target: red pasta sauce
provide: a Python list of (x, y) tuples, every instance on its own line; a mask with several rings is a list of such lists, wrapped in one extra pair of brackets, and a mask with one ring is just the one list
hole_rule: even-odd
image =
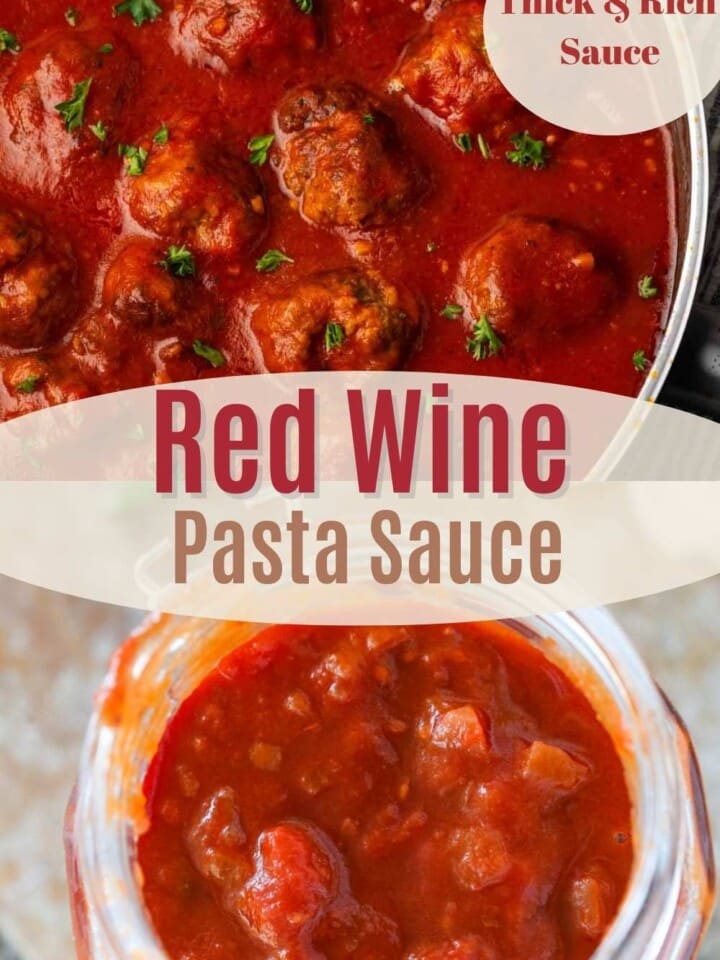
[(542, 379), (633, 395), (640, 388), (670, 303), (675, 258), (673, 166), (667, 129), (609, 139), (568, 133), (533, 117), (503, 91), (485, 58), (480, 2), (410, 3), (397, 0), (258, 0), (133, 0), (114, 13), (111, 0), (81, 0), (68, 12), (68, 0), (4, 0), (0, 17), (0, 252), (0, 415), (6, 418), (69, 399), (149, 384), (242, 373), (312, 369), (405, 369)]
[(522, 636), (500, 623), (406, 628), (271, 627), (224, 659), (179, 708), (168, 727), (145, 781), (149, 827), (138, 843), (147, 912), (172, 960), (289, 958), (395, 960), (587, 960), (614, 918), (626, 890), (633, 861), (630, 801), (618, 750), (581, 691)]

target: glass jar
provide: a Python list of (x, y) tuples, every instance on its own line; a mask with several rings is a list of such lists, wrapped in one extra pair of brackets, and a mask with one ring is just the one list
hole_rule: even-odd
[[(630, 885), (621, 909), (592, 960), (688, 960), (695, 956), (711, 913), (714, 897), (714, 867), (708, 823), (699, 770), (691, 743), (682, 722), (652, 680), (626, 636), (606, 610), (539, 616), (507, 622), (554, 661), (582, 688), (612, 736), (622, 758), (633, 799), (636, 858)], [(227, 653), (259, 632), (262, 626), (164, 617), (153, 619), (118, 652), (89, 727), (78, 782), (68, 810), (66, 828), (67, 863), (79, 960), (168, 960), (144, 910), (139, 872), (135, 857), (136, 838), (146, 826), (142, 784), (146, 770), (174, 710)]]

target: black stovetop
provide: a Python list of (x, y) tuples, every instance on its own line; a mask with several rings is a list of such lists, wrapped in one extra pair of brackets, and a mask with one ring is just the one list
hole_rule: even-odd
[(720, 422), (720, 307), (708, 308), (695, 305), (677, 356), (658, 399), (660, 403), (706, 417)]

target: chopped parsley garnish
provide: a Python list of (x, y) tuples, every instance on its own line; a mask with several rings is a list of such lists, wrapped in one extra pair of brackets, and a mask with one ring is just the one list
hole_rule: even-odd
[(362, 120), (365, 125), (373, 125), (376, 121), (375, 115), (371, 113), (363, 114)]
[(78, 23), (78, 11), (73, 7), (67, 9), (64, 16), (68, 24), (73, 27), (76, 27)]
[(344, 343), (346, 336), (344, 328), (338, 323), (331, 322), (326, 325), (324, 338), (325, 342), (325, 347), (328, 352), (340, 347)]
[(490, 159), (491, 155), (489, 147), (487, 143), (482, 134), (478, 133), (476, 138), (477, 140), (478, 148), (484, 160)]
[(644, 350), (640, 349), (640, 350), (635, 351), (632, 357), (632, 362), (636, 371), (641, 373), (646, 371), (650, 364), (650, 362), (646, 355)]
[(258, 272), (274, 272), (284, 263), (294, 263), (294, 260), (281, 251), (276, 249), (271, 249), (264, 254), (256, 263), (256, 268)]
[(110, 43), (106, 43), (98, 48), (98, 52), (102, 55), (108, 55), (114, 52), (114, 46)]
[(528, 132), (524, 131), (516, 134), (509, 139), (515, 149), (506, 152), (506, 157), (508, 161), (522, 167), (530, 167), (534, 170), (539, 170), (545, 167), (549, 158), (549, 151), (544, 141), (534, 139)]
[(168, 143), (170, 138), (170, 132), (168, 127), (164, 122), (154, 135), (153, 138), (153, 142), (159, 145), (164, 145)]
[(42, 378), (40, 375), (33, 375), (25, 378), (17, 385), (16, 389), (21, 393), (30, 394), (35, 391)]
[(73, 132), (81, 128), (83, 124), (86, 105), (88, 96), (92, 83), (92, 77), (74, 86), (72, 97), (68, 100), (55, 106), (56, 111), (60, 113), (68, 132)]
[(473, 146), (471, 133), (461, 133), (455, 136), (454, 140), (457, 147), (464, 153), (472, 152)]
[(100, 141), (104, 143), (107, 139), (108, 132), (104, 122), (101, 120), (94, 124), (89, 125), (89, 129), (96, 137)]
[(470, 335), (466, 341), (466, 348), (474, 360), (478, 361), (498, 355), (504, 346), (503, 342), (493, 329), (487, 316), (483, 315), (474, 325)]
[(440, 316), (446, 319), (455, 319), (463, 314), (463, 308), (461, 305), (453, 303), (447, 303), (440, 312)]
[(131, 176), (139, 176), (144, 173), (149, 154), (145, 148), (132, 145), (120, 144), (118, 147), (118, 154), (125, 159), (127, 173)]
[(313, 0), (294, 0), (295, 4), (302, 13), (307, 14), (311, 14), (313, 11)]
[(248, 142), (248, 148), (250, 152), (249, 161), (252, 165), (261, 166), (267, 162), (269, 151), (275, 139), (274, 134), (267, 134), (254, 137)]
[(644, 275), (638, 282), (638, 293), (641, 299), (653, 299), (658, 296), (659, 290), (652, 275)]
[(136, 26), (141, 26), (146, 22), (153, 22), (162, 14), (163, 10), (154, 0), (125, 0), (114, 7), (114, 15), (120, 15), (127, 14), (131, 16)]
[(21, 50), (21, 45), (16, 35), (4, 29), (0, 28), (0, 53), (6, 52), (17, 53)]
[(193, 341), (192, 348), (196, 355), (208, 361), (216, 369), (225, 365), (226, 359), (223, 353), (219, 350), (197, 339)]
[(196, 265), (194, 257), (190, 250), (185, 245), (179, 246), (171, 245), (167, 250), (165, 260), (159, 261), (159, 265), (168, 272), (179, 278), (183, 278), (195, 276), (196, 272)]

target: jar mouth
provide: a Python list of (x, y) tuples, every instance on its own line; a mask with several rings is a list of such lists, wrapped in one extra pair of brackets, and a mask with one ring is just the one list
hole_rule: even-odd
[[(108, 722), (101, 703), (92, 720), (85, 743), (71, 831), (77, 869), (94, 940), (102, 946), (101, 960), (122, 960), (128, 956), (141, 956), (146, 960), (168, 960), (144, 906), (141, 875), (135, 860), (136, 837), (141, 833), (144, 814), (142, 786), (147, 766), (174, 710), (224, 655), (265, 627), (257, 625), (228, 624), (168, 617), (159, 619), (144, 633), (123, 670), (122, 683), (127, 687), (150, 671), (157, 672), (155, 691), (161, 693), (134, 715), (140, 723)], [(651, 944), (664, 944), (680, 896), (685, 848), (682, 781), (673, 717), (647, 669), (614, 619), (604, 610), (534, 616), (504, 622), (535, 645), (583, 690), (611, 735), (624, 765), (634, 811), (634, 866), (623, 903), (591, 960), (645, 960), (662, 954), (653, 952)], [(212, 649), (197, 668), (197, 652)]]

